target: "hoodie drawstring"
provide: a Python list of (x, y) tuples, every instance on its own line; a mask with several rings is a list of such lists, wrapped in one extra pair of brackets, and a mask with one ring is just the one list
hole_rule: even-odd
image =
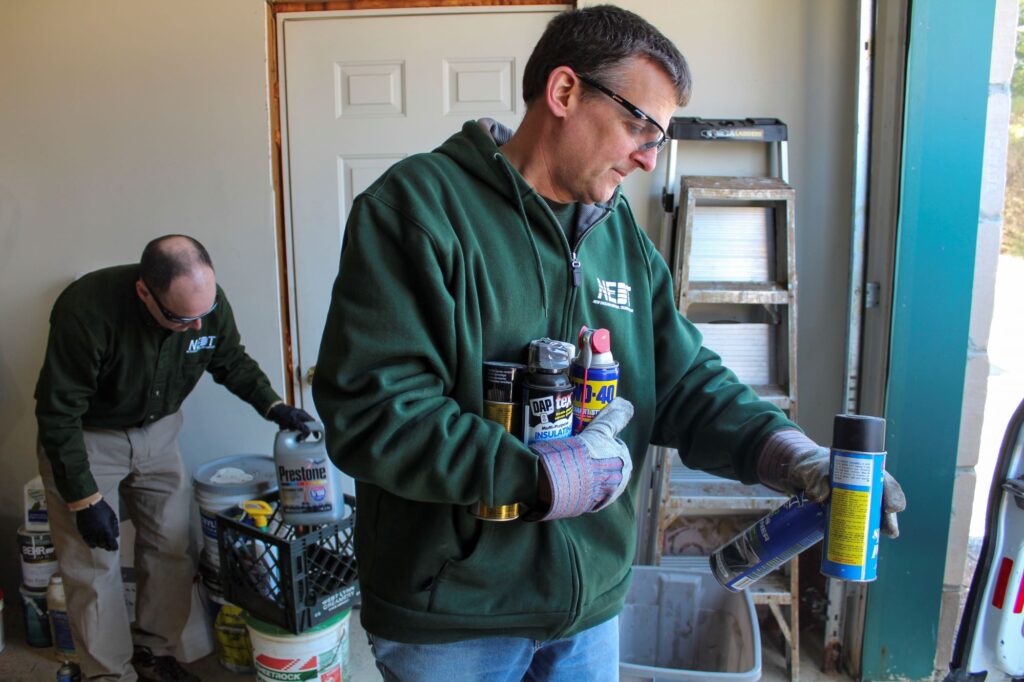
[(531, 229), (523, 200), (515, 175), (508, 162), (502, 154), (495, 152), (494, 157), (498, 160), (508, 179), (517, 203), (522, 225), (530, 245), (534, 258), (535, 266), (541, 291), (542, 314), (547, 316), (548, 293), (538, 246)]

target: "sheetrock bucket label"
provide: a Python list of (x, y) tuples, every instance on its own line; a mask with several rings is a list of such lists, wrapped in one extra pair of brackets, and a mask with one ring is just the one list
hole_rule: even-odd
[(286, 682), (300, 682), (308, 680), (323, 682), (342, 682), (341, 665), (337, 658), (337, 648), (321, 654), (296, 658), (279, 658), (260, 653), (255, 658), (258, 678), (262, 680)]

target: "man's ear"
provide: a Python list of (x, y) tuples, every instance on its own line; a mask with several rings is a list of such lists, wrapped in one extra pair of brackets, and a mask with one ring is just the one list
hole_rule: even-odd
[(139, 298), (145, 301), (148, 296), (148, 290), (140, 278), (136, 280), (135, 286), (137, 294)]
[(563, 65), (552, 70), (548, 77), (545, 95), (546, 103), (552, 115), (558, 118), (565, 118), (574, 106), (579, 97), (579, 80), (571, 68)]

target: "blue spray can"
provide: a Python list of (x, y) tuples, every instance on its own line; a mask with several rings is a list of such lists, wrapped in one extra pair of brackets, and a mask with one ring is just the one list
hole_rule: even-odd
[(711, 554), (709, 559), (713, 575), (724, 587), (734, 592), (741, 591), (822, 539), (825, 527), (825, 510), (823, 505), (807, 500), (803, 492), (787, 501)]
[(570, 370), (570, 379), (573, 385), (572, 404), (573, 415), (572, 426), (572, 434), (578, 434), (593, 420), (595, 416), (615, 398), (618, 391), (619, 365), (614, 359), (611, 352), (610, 333), (606, 328), (592, 329), (583, 326), (578, 336), (578, 352)]
[(885, 457), (884, 445), (885, 421), (877, 417), (843, 414), (835, 416), (830, 467), (831, 494), (827, 504), (827, 530), (820, 571), (827, 576), (850, 581), (874, 581), (877, 576), (878, 551)]

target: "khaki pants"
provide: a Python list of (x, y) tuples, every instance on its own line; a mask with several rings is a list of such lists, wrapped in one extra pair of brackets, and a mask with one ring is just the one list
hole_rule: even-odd
[(132, 629), (127, 613), (120, 568), (120, 553), (88, 548), (78, 531), (74, 515), (57, 491), (49, 462), (40, 448), (39, 465), (46, 492), (50, 526), (66, 594), (70, 620), (83, 673), (90, 679), (134, 681), (138, 678), (130, 663), (134, 646), (148, 646), (155, 655), (172, 655), (189, 615), (194, 565), (188, 554), (190, 511), (190, 487), (176, 440), (183, 420), (180, 412), (140, 428), (112, 429), (85, 429), (84, 436), (91, 472), (105, 500), (117, 514), (121, 500), (135, 527), (136, 620)]

